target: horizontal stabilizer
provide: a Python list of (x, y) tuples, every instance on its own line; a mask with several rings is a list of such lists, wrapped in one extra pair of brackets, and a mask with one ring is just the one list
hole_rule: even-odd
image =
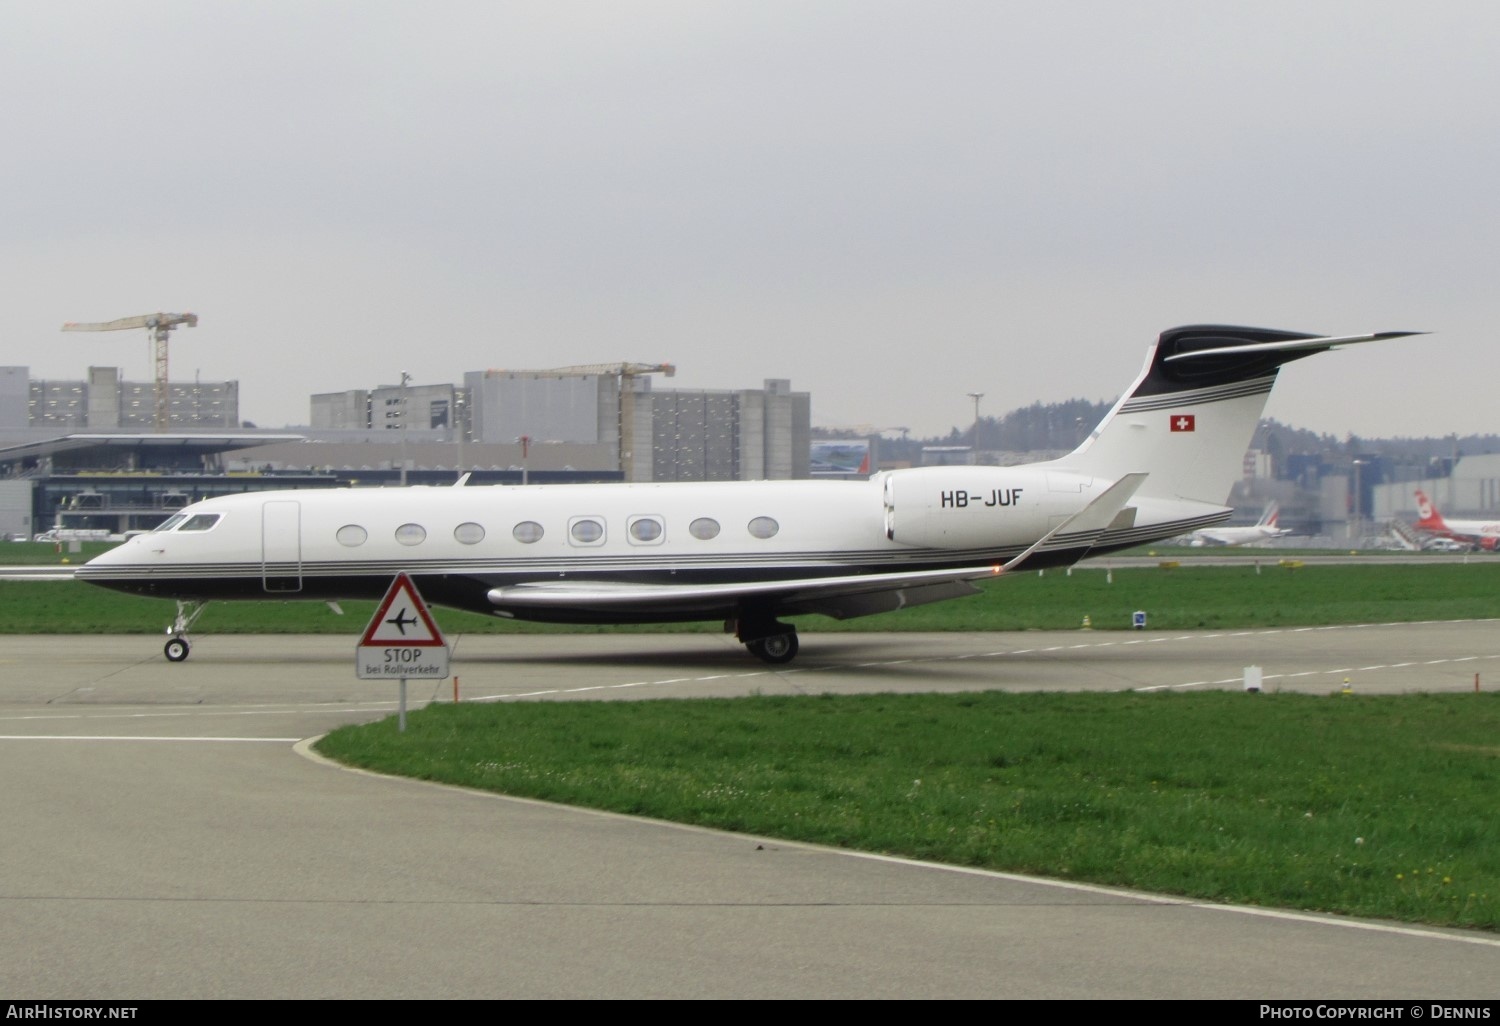
[(1351, 344), (1428, 334), (1420, 331), (1390, 331), (1369, 334), (1270, 341), (1186, 351), (1166, 356), (1163, 362), (1168, 363), (1222, 355), (1285, 352), (1316, 352)]

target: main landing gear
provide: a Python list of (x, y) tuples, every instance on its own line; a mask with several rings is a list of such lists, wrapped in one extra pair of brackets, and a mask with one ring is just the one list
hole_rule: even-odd
[(749, 652), (764, 662), (775, 665), (790, 663), (800, 650), (796, 626), (773, 620), (741, 620), (735, 628), (736, 636), (746, 647)]
[(164, 647), (165, 658), (172, 662), (180, 662), (186, 659), (190, 652), (190, 643), (186, 633), (207, 606), (193, 601), (178, 600), (176, 617), (173, 625), (167, 628), (168, 639)]

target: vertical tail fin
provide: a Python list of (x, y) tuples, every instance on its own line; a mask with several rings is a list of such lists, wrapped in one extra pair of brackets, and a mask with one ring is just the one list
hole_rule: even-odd
[(1437, 531), (1447, 531), (1447, 525), (1435, 505), (1421, 489), (1416, 489), (1415, 494), (1418, 505), (1419, 518), (1415, 526), (1422, 529)]
[(1061, 470), (1113, 480), (1130, 471), (1149, 474), (1138, 497), (1193, 501), (1223, 506), (1235, 481), (1243, 477), (1243, 460), (1281, 364), (1344, 345), (1408, 336), (1419, 332), (1390, 332), (1334, 337), (1271, 329), (1217, 325), (1192, 325), (1165, 330), (1149, 351), (1144, 370), (1078, 450), (1048, 465)]

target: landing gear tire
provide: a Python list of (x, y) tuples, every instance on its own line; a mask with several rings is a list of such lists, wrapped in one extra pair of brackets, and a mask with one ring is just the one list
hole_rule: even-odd
[(772, 635), (747, 642), (745, 647), (756, 657), (769, 664), (785, 664), (793, 660), (799, 651), (798, 635), (794, 632)]
[(188, 631), (206, 607), (206, 603), (190, 600), (177, 600), (175, 621), (166, 630), (169, 639), (164, 646), (164, 654), (168, 661), (181, 662), (188, 657), (190, 650)]

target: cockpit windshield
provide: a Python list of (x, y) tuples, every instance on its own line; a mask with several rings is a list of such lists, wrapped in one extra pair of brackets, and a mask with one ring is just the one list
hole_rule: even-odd
[(171, 516), (154, 529), (153, 533), (161, 533), (173, 531), (190, 532), (201, 532), (209, 530), (217, 524), (222, 517), (221, 513), (202, 513), (189, 515), (180, 513)]

